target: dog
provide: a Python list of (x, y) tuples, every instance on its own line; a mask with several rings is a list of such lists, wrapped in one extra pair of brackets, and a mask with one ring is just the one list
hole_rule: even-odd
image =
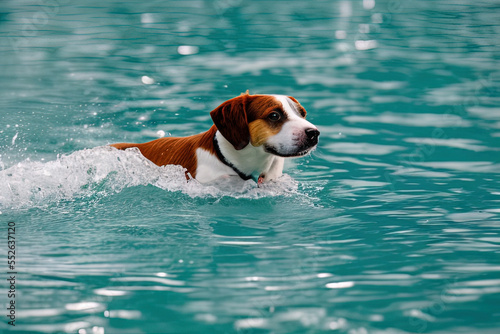
[(140, 144), (120, 143), (109, 145), (120, 150), (134, 147), (139, 149), (143, 156), (159, 166), (168, 165), (180, 165), (186, 169), (186, 179), (194, 178), (202, 183), (208, 183), (225, 176), (238, 176), (244, 180), (253, 179), (259, 185), (265, 182), (276, 179), (282, 175), (284, 158), (304, 156), (317, 146), (320, 133), (316, 126), (306, 120), (306, 111), (294, 97), (282, 95), (251, 95), (247, 92), (225, 102), (213, 110), (210, 114), (214, 124), (208, 131), (188, 137), (167, 137)]

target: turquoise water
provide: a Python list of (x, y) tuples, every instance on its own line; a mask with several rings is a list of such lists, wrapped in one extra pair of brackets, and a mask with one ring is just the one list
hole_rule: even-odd
[[(24, 333), (395, 333), (497, 333), (500, 327), (500, 69), (500, 4), (496, 1), (372, 1), (137, 1), (3, 0), (0, 10), (0, 153), (1, 288), (2, 318), (0, 331)], [(205, 186), (185, 181), (179, 167), (156, 167), (133, 152), (117, 152), (102, 146), (116, 142), (142, 142), (169, 135), (180, 136), (203, 132), (211, 126), (209, 112), (222, 102), (249, 89), (251, 93), (287, 94), (296, 97), (308, 111), (308, 119), (321, 129), (320, 145), (311, 155), (289, 161), (279, 182), (256, 189), (253, 181)], [(16, 223), (16, 327), (7, 324), (7, 222)]]

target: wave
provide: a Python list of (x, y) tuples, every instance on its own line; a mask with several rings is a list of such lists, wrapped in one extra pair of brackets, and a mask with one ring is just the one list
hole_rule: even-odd
[(236, 177), (226, 177), (209, 184), (202, 184), (193, 179), (186, 182), (184, 167), (171, 165), (159, 167), (142, 156), (137, 149), (117, 150), (108, 146), (78, 151), (68, 155), (59, 155), (55, 161), (41, 162), (26, 160), (6, 169), (0, 171), (0, 209), (14, 209), (34, 207), (42, 207), (61, 200), (71, 200), (80, 198), (110, 196), (130, 187), (151, 185), (172, 192), (181, 192), (191, 197), (217, 197), (230, 196), (236, 198), (258, 198), (272, 196), (292, 196), (298, 193), (299, 183), (287, 175), (283, 175), (279, 180), (257, 187), (254, 181), (243, 181)]

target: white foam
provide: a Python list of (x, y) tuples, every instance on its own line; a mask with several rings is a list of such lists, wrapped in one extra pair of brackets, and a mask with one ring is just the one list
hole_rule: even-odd
[(236, 198), (258, 198), (272, 196), (292, 196), (298, 193), (298, 183), (290, 177), (285, 175), (275, 182), (264, 184), (259, 189), (253, 181), (243, 181), (237, 177), (229, 177), (204, 186), (195, 180), (186, 181), (185, 174), (185, 169), (180, 166), (167, 166), (159, 167), (143, 157), (136, 148), (123, 151), (105, 146), (75, 152), (69, 155), (59, 156), (55, 161), (39, 162), (27, 160), (11, 167), (0, 171), (0, 209), (13, 209), (35, 207), (42, 207), (61, 200), (70, 200), (95, 196), (110, 196), (119, 192), (128, 187), (152, 185), (170, 192), (178, 191), (193, 197), (217, 197), (230, 196)]

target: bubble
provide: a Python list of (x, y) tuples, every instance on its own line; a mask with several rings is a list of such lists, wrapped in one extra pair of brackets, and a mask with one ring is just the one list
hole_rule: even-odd
[(156, 83), (154, 82), (156, 81), (152, 78), (148, 76), (143, 76), (142, 75), (141, 80), (143, 84), (148, 84), (148, 85)]

